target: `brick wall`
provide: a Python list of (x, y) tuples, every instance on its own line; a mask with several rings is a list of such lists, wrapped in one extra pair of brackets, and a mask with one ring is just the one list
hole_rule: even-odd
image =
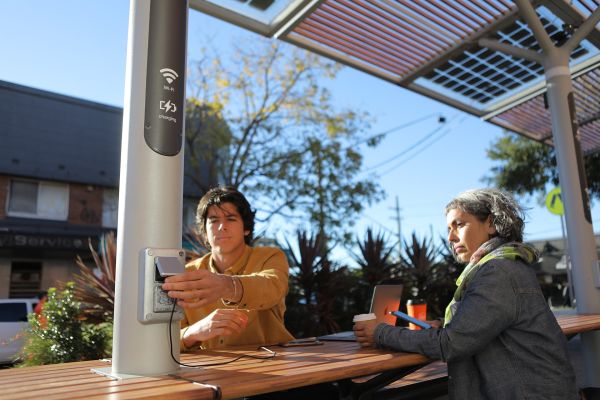
[(102, 222), (102, 188), (90, 185), (70, 184), (69, 207), (68, 222), (74, 224), (101, 226)]
[(7, 199), (10, 181), (9, 177), (4, 175), (0, 175), (0, 219), (4, 219), (6, 217)]

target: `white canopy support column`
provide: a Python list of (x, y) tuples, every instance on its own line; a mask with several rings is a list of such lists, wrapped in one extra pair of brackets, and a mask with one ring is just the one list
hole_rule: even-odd
[[(117, 262), (112, 369), (109, 375), (121, 378), (138, 375), (154, 375), (171, 373), (180, 368), (171, 356), (171, 350), (179, 361), (179, 320), (169, 323), (170, 308), (166, 313), (167, 304), (156, 314), (157, 309), (146, 314), (142, 299), (144, 282), (140, 277), (148, 259), (154, 280), (154, 260), (147, 255), (161, 254), (166, 251), (153, 252), (146, 249), (167, 249), (166, 254), (175, 253), (171, 260), (183, 257), (181, 249), (182, 226), (184, 103), (188, 1), (184, 0), (131, 0), (129, 26), (122, 139), (119, 202)], [(172, 347), (169, 342), (169, 330), (173, 340)]]
[[(581, 25), (570, 39), (560, 47), (555, 46), (548, 35), (529, 0), (515, 0), (523, 17), (532, 31), (542, 50), (541, 54), (488, 39), (479, 40), (480, 45), (518, 57), (524, 58), (543, 64), (547, 87), (547, 98), (552, 120), (553, 141), (555, 145), (562, 199), (565, 207), (568, 245), (572, 266), (574, 293), (578, 313), (600, 313), (600, 272), (590, 212), (589, 199), (577, 124), (573, 89), (569, 65), (570, 54), (592, 30), (600, 19), (600, 7)], [(600, 387), (600, 332), (581, 334), (582, 340), (585, 378), (584, 387)]]

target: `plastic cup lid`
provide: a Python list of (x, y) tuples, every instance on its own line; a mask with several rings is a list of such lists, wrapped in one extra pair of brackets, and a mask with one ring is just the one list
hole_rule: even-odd
[(366, 321), (376, 319), (376, 315), (374, 313), (371, 313), (367, 314), (359, 314), (354, 316), (353, 321), (354, 322), (362, 321)]

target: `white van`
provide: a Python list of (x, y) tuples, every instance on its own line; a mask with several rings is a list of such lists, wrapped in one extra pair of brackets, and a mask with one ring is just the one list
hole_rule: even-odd
[(17, 358), (24, 344), (24, 339), (22, 334), (28, 326), (27, 315), (33, 312), (35, 306), (39, 300), (37, 299), (21, 299), (15, 298), (13, 299), (0, 299), (0, 364), (13, 363)]

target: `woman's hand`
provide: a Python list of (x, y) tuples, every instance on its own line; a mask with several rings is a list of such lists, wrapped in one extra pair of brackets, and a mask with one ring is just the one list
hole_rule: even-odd
[(435, 320), (428, 320), (424, 322), (428, 323), (432, 328), (436, 329), (439, 328), (443, 325), (443, 321), (437, 319)]
[(186, 347), (190, 347), (197, 343), (211, 339), (218, 336), (227, 336), (236, 333), (242, 332), (246, 327), (248, 320), (248, 315), (246, 311), (234, 309), (217, 309), (203, 319), (188, 327), (183, 336), (183, 342)]
[(366, 347), (370, 347), (375, 345), (374, 340), (374, 332), (376, 327), (378, 323), (374, 318), (373, 320), (363, 321), (358, 322), (354, 324), (353, 329), (358, 342), (361, 346)]

